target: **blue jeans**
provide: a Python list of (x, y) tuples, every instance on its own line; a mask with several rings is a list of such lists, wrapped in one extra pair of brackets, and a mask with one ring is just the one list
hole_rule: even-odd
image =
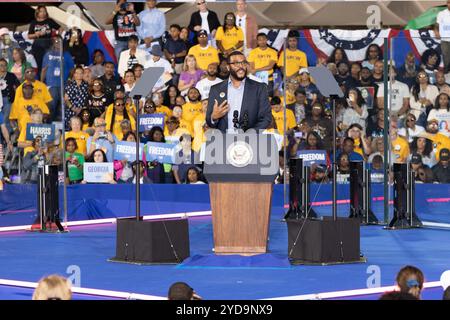
[(121, 52), (128, 49), (128, 42), (126, 41), (122, 41), (116, 40), (116, 43), (114, 49), (115, 55), (117, 59), (117, 63), (119, 61), (120, 55)]
[(8, 130), (8, 132), (12, 132), (12, 128), (9, 119), (10, 114), (12, 105), (8, 97), (3, 97), (3, 104), (2, 111), (1, 111), (4, 117), (4, 121), (6, 126)]
[(59, 121), (62, 119), (61, 110), (61, 88), (58, 86), (53, 86), (55, 87), (50, 87), (49, 90), (51, 96), (53, 100), (50, 103), (49, 109), (50, 113), (50, 115), (49, 119), (51, 122), (55, 121)]

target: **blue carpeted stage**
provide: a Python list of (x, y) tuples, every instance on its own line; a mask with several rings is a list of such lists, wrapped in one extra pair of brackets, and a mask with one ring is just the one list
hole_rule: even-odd
[[(443, 271), (450, 269), (450, 247), (448, 243), (450, 231), (429, 228), (395, 231), (387, 231), (378, 226), (361, 227), (361, 248), (368, 261), (364, 264), (351, 264), (328, 266), (291, 266), (287, 260), (287, 241), (286, 224), (281, 221), (283, 210), (273, 210), (270, 227), (269, 254), (250, 257), (233, 256), (217, 257), (212, 254), (212, 226), (210, 217), (190, 218), (190, 235), (191, 257), (179, 265), (164, 265), (142, 266), (107, 262), (115, 253), (115, 224), (93, 226), (73, 227), (67, 234), (45, 234), (25, 232), (0, 232), (0, 278), (36, 282), (44, 275), (55, 273), (71, 276), (65, 272), (72, 265), (80, 268), (80, 287), (128, 292), (164, 297), (171, 283), (178, 281), (187, 281), (204, 299), (262, 299), (367, 288), (368, 283), (379, 286), (393, 286), (397, 271), (406, 264), (411, 264), (423, 269), (427, 282), (438, 281)], [(0, 299), (30, 299), (33, 290), (8, 286), (0, 286)], [(427, 299), (441, 299), (443, 288), (436, 287), (425, 290), (423, 297)], [(369, 294), (362, 296), (349, 297), (353, 299), (377, 299), (380, 294)], [(74, 299), (91, 299), (93, 296), (75, 295)], [(378, 275), (381, 282), (372, 281)], [(373, 274), (374, 270), (379, 270), (379, 274)]]

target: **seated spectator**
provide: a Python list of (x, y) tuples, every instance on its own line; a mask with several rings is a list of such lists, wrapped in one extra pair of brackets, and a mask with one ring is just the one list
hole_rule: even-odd
[(83, 179), (83, 165), (85, 161), (85, 157), (80, 153), (75, 152), (78, 148), (75, 138), (66, 138), (66, 153), (65, 157), (66, 159), (67, 175), (66, 180), (67, 184), (75, 184), (80, 183)]
[(103, 51), (100, 49), (95, 49), (93, 53), (93, 62), (89, 67), (92, 73), (92, 78), (94, 79), (103, 76), (105, 72), (104, 67), (105, 59)]
[[(426, 132), (425, 132), (420, 135), (425, 137), (431, 140), (433, 144), (433, 150), (435, 154), (435, 155), (439, 156), (441, 148), (450, 148), (450, 138), (443, 134), (439, 133), (439, 121), (436, 119), (433, 119), (429, 120), (425, 129)], [(439, 158), (436, 159), (439, 160)]]
[[(152, 100), (156, 107), (156, 113), (161, 113), (165, 114), (165, 120), (169, 119), (168, 118), (168, 117), (172, 116), (172, 111), (170, 108), (163, 104), (163, 96), (161, 92), (154, 92), (152, 95)], [(177, 104), (179, 103), (176, 100)]]
[(366, 138), (365, 133), (363, 129), (360, 125), (355, 123), (356, 124), (349, 125), (351, 126), (347, 129), (346, 136), (351, 137), (354, 141), (355, 144), (354, 151), (360, 154), (365, 158), (372, 153), (370, 141)]
[(432, 171), (429, 167), (425, 166), (423, 166), (418, 169), (418, 175), (417, 173), (418, 179), (417, 181), (416, 179), (416, 183), (433, 183), (433, 175)]
[(375, 83), (375, 81), (372, 75), (372, 70), (367, 67), (362, 67), (360, 76), (360, 80), (358, 84), (358, 86), (363, 87), (371, 87), (378, 88), (378, 87)]
[[(26, 126), (25, 129), (20, 131), (20, 133), (18, 139), (18, 147), (24, 149), (24, 157), (29, 151), (33, 151), (33, 146), (32, 141), (30, 141), (26, 140)], [(33, 110), (32, 109), (30, 119), (31, 117), (30, 123), (37, 124), (42, 124), (43, 122), (43, 114), (41, 110), (42, 109), (37, 108)]]
[(7, 71), (7, 62), (4, 58), (0, 58), (0, 77), (3, 81), (4, 85), (0, 90), (3, 106), (1, 112), (3, 114), (4, 118), (5, 125), (9, 132), (12, 132), (12, 129), (10, 121), (10, 116), (12, 103), (14, 100), (14, 96), (17, 88), (20, 84), (19, 80), (11, 73)]
[(364, 161), (364, 159), (361, 154), (354, 151), (355, 142), (354, 142), (353, 138), (348, 137), (344, 138), (344, 139), (342, 143), (342, 150), (337, 150), (336, 155), (336, 159), (338, 158), (341, 153), (345, 153), (349, 156), (349, 160), (352, 161)]
[(169, 109), (173, 109), (175, 105), (177, 105), (176, 99), (179, 95), (180, 93), (177, 86), (172, 84), (168, 86), (167, 90), (165, 90), (164, 94), (163, 105), (167, 106)]
[(303, 68), (299, 70), (299, 84), (298, 89), (304, 89), (305, 91), (308, 102), (311, 106), (316, 102), (318, 98), (320, 93), (315, 84), (314, 85), (311, 81), (310, 73), (307, 68)]
[(207, 109), (208, 101), (206, 98), (201, 101), (202, 105), (202, 112), (194, 117), (193, 122), (192, 120), (193, 134), (193, 139), (192, 148), (194, 151), (199, 153), (202, 146), (206, 141), (206, 137), (205, 133), (208, 129), (208, 127), (206, 123), (206, 113)]
[(194, 56), (196, 59), (198, 68), (204, 71), (206, 71), (208, 67), (211, 63), (215, 63), (220, 64), (219, 57), (219, 53), (217, 49), (209, 44), (207, 31), (201, 29), (197, 34), (198, 44), (194, 46), (189, 49), (188, 54)]
[(139, 82), (140, 78), (141, 79), (144, 69), (143, 65), (139, 64), (135, 64), (132, 68), (132, 70), (135, 76), (136, 82)]
[(155, 85), (152, 91), (160, 91), (165, 90), (167, 81), (171, 81), (174, 70), (169, 61), (164, 58), (163, 52), (160, 46), (156, 44), (152, 47), (151, 52), (151, 58), (147, 60), (145, 64), (145, 68), (154, 67), (164, 67), (164, 73)]
[(105, 152), (108, 163), (114, 160), (113, 155), (114, 149), (113, 144), (114, 146), (115, 140), (113, 134), (106, 129), (106, 121), (102, 118), (99, 117), (94, 119), (94, 132), (93, 136), (87, 139), (87, 153), (88, 157), (91, 156), (93, 151), (99, 149)]
[(11, 111), (9, 118), (12, 123), (13, 127), (17, 127), (20, 132), (26, 131), (27, 124), (31, 122), (31, 115), (33, 111), (39, 109), (43, 113), (47, 119), (49, 115), (49, 110), (47, 105), (36, 95), (34, 93), (34, 89), (33, 84), (29, 82), (25, 82), (16, 90), (17, 94), (20, 90), (22, 97), (20, 98), (16, 98)]
[(348, 63), (349, 61), (345, 51), (341, 48), (335, 48), (330, 55), (326, 62), (327, 64), (329, 63), (333, 63), (337, 65), (339, 64), (337, 63), (343, 62)]
[(192, 137), (188, 134), (183, 134), (180, 138), (180, 145), (179, 143), (180, 150), (177, 152), (175, 164), (173, 166), (173, 172), (176, 183), (180, 184), (185, 182), (187, 177), (187, 170), (191, 167), (196, 165), (200, 163), (200, 158), (199, 154), (192, 150)]
[(366, 121), (368, 114), (367, 107), (361, 95), (359, 90), (355, 88), (349, 90), (347, 97), (348, 101), (347, 102), (347, 106), (344, 112), (343, 117), (343, 125), (348, 127), (354, 123), (359, 124), (365, 131), (366, 125)]
[[(177, 282), (173, 284), (172, 284), (170, 288), (169, 289), (168, 296), (168, 300), (201, 300), (202, 298), (196, 294), (194, 290), (186, 283), (182, 282)], [(203, 1), (205, 0), (200, 0)]]
[(89, 110), (90, 109), (85, 108), (81, 110), (80, 114), (80, 118), (82, 123), (81, 128), (82, 131), (87, 133), (91, 136), (94, 132), (93, 125), (93, 119)]
[(411, 169), (414, 173), (415, 181), (419, 181), (419, 169), (424, 167), (422, 160), (422, 156), (420, 154), (414, 153), (410, 156), (409, 164), (410, 162), (411, 168)]
[(65, 91), (64, 102), (65, 100), (65, 128), (69, 130), (69, 121), (71, 117), (79, 115), (82, 109), (87, 106), (87, 102), (89, 98), (89, 87), (88, 83), (83, 80), (83, 68), (79, 66), (74, 68), (72, 80), (68, 81), (64, 91)]
[(130, 121), (132, 130), (136, 130), (136, 124), (134, 118), (129, 116), (127, 109), (125, 107), (125, 100), (117, 98), (114, 103), (114, 108), (110, 116), (108, 113), (105, 120), (106, 126), (109, 131), (116, 136), (118, 140), (122, 140), (123, 134), (122, 130), (121, 125), (122, 120), (126, 119)]
[(110, 62), (105, 62), (104, 67), (104, 71), (105, 71), (104, 75), (99, 78), (102, 81), (104, 89), (104, 93), (105, 93), (108, 100), (108, 101), (112, 101), (114, 98), (114, 94), (118, 86), (122, 86), (115, 74), (115, 67), (114, 63)]
[(193, 55), (188, 55), (185, 59), (182, 72), (179, 79), (178, 88), (183, 96), (189, 91), (189, 89), (194, 87), (200, 81), (204, 74), (204, 71), (198, 68), (197, 64), (196, 59)]
[(436, 78), (436, 82), (435, 84), (437, 87), (440, 93), (445, 93), (450, 96), (450, 84), (448, 83), (447, 83), (445, 75), (443, 71), (437, 71), (435, 74)]
[(419, 70), (419, 68), (416, 64), (415, 57), (413, 52), (408, 52), (408, 53), (405, 59), (405, 63), (399, 68), (398, 73), (398, 77), (399, 81), (400, 81), (407, 84), (410, 89), (412, 88), (416, 81), (416, 77)]
[(410, 146), (410, 149), (411, 153), (416, 153), (422, 156), (422, 162), (426, 165), (431, 168), (433, 166), (437, 163), (436, 156), (436, 155), (433, 149), (432, 141), (429, 139), (424, 135), (419, 135), (413, 139), (413, 141)]
[[(380, 155), (378, 154), (374, 156), (371, 163), (371, 174), (384, 174), (383, 157)], [(372, 178), (372, 182), (379, 182), (377, 181), (373, 181), (373, 179)]]
[[(281, 99), (276, 96), (271, 99), (270, 103), (272, 110), (272, 115), (275, 120), (277, 129), (279, 134), (283, 135), (294, 128), (296, 124), (294, 113), (289, 109), (283, 110), (281, 103)], [(284, 117), (286, 113), (286, 118)]]
[(82, 38), (82, 31), (76, 27), (72, 27), (67, 33), (65, 42), (64, 43), (64, 51), (69, 53), (71, 56), (75, 65), (88, 66), (89, 56), (88, 49)]
[(116, 58), (119, 58), (122, 51), (126, 50), (130, 36), (134, 35), (137, 36), (137, 31), (135, 27), (140, 25), (140, 20), (136, 13), (134, 8), (134, 4), (126, 2), (126, 0), (117, 1), (116, 5), (114, 9), (105, 22), (106, 25), (113, 25), (115, 40), (114, 50)]
[(382, 83), (384, 83), (384, 64), (382, 60), (379, 60), (375, 62), (374, 67), (372, 71), (372, 77), (374, 81), (378, 86)]
[[(22, 87), (24, 83), (31, 83), (33, 86), (33, 97), (41, 100), (48, 105), (52, 100), (52, 98), (46, 84), (36, 79), (36, 70), (30, 66), (25, 69), (25, 80), (16, 90), (15, 98), (14, 103), (24, 97), (23, 96)], [(14, 104), (13, 107), (14, 109)]]
[(189, 132), (192, 137), (193, 133), (192, 124), (193, 120), (190, 122), (184, 119), (182, 114), (183, 112), (182, 106), (176, 105), (173, 109), (173, 113), (172, 111), (173, 117), (174, 117), (178, 119), (180, 123), (179, 127)]
[(230, 70), (228, 68), (228, 64), (227, 60), (221, 60), (219, 64), (219, 69), (218, 78), (223, 80), (228, 79), (230, 74)]
[[(172, 168), (172, 164), (161, 163), (155, 160), (148, 162), (147, 175), (154, 183), (173, 183), (174, 178), (173, 177)], [(153, 142), (166, 143), (165, 135), (161, 127), (155, 126), (150, 131), (148, 135), (148, 141)]]
[(169, 61), (176, 74), (181, 74), (185, 56), (187, 55), (187, 46), (185, 42), (180, 38), (181, 28), (178, 24), (172, 24), (169, 28), (169, 33), (170, 35), (167, 39), (164, 45), (164, 55), (167, 61)]
[(372, 71), (374, 68), (375, 63), (378, 61), (383, 60), (383, 54), (382, 50), (380, 46), (376, 44), (372, 44), (367, 48), (365, 58), (362, 64), (362, 66), (367, 68)]
[(198, 89), (194, 87), (193, 87), (188, 90), (187, 95), (189, 101), (182, 106), (183, 112), (183, 119), (190, 123), (192, 123), (193, 119), (199, 114), (200, 114), (202, 110), (202, 106), (201, 99), (202, 98)]
[(360, 62), (352, 62), (350, 66), (350, 74), (353, 79), (355, 83), (355, 84), (359, 84), (361, 75), (362, 66)]
[[(190, 33), (188, 27), (182, 27), (181, 30), (180, 34), (180, 38), (185, 44), (188, 51), (192, 46), (192, 44), (190, 40)], [(184, 62), (184, 59), (183, 60)]]
[[(280, 55), (277, 64), (281, 69), (284, 75), (288, 77), (296, 76), (301, 68), (307, 68), (308, 66), (307, 58), (306, 54), (298, 49), (298, 45), (299, 33), (295, 30), (291, 30), (288, 34), (288, 47), (285, 54), (281, 54)], [(286, 65), (286, 68), (284, 68), (284, 57), (285, 55), (288, 62)]]
[(439, 68), (439, 66), (441, 62), (441, 58), (439, 53), (434, 49), (431, 48), (424, 51), (422, 55), (421, 68), (428, 74), (430, 81), (430, 83), (434, 85), (436, 82), (436, 78), (435, 73)]
[(428, 74), (424, 71), (419, 71), (416, 78), (416, 82), (412, 88), (411, 92), (410, 103), (411, 113), (413, 113), (417, 119), (417, 123), (420, 125), (424, 124), (426, 120), (426, 115), (427, 109), (432, 107), (434, 102), (439, 94), (439, 92), (436, 86), (430, 84)]
[[(86, 159), (86, 162), (100, 163), (104, 163), (109, 162), (107, 159), (105, 152), (101, 149), (97, 149), (92, 152), (91, 156)], [(114, 179), (114, 174), (108, 174), (108, 182), (106, 183), (115, 184), (116, 184), (116, 181)], [(87, 183), (84, 179), (81, 183), (85, 184)]]
[(401, 269), (397, 275), (396, 279), (397, 285), (402, 293), (408, 293), (419, 299), (421, 298), (421, 292), (423, 288), (424, 280), (424, 276), (421, 270), (413, 266), (406, 266)]
[(107, 97), (102, 81), (98, 78), (93, 81), (90, 87), (89, 92), (90, 90), (90, 95), (88, 99), (88, 108), (94, 119), (101, 116), (106, 111), (106, 107), (113, 101)]
[(138, 64), (145, 65), (149, 57), (147, 51), (138, 48), (139, 40), (136, 35), (131, 35), (128, 39), (128, 50), (122, 51), (119, 58), (118, 63), (118, 75), (124, 78), (125, 74), (125, 71), (132, 69), (134, 65)]
[(326, 118), (325, 119), (324, 108), (322, 104), (317, 102), (313, 104), (311, 116), (306, 119), (306, 122), (310, 128), (310, 130), (315, 131), (320, 137), (324, 144), (324, 149), (330, 152), (333, 146), (332, 145), (333, 125), (331, 120)]
[(164, 129), (164, 135), (166, 139), (169, 142), (173, 143), (177, 143), (178, 142), (180, 137), (184, 134), (186, 134), (190, 135), (189, 131), (185, 129), (180, 128), (180, 122), (176, 117), (172, 116), (166, 121), (166, 125)]
[(185, 184), (205, 184), (205, 183), (201, 174), (201, 171), (195, 167), (191, 167), (187, 170)]
[(212, 86), (221, 82), (223, 81), (217, 77), (218, 71), (218, 64), (214, 62), (210, 63), (206, 71), (207, 76), (198, 82), (195, 87), (199, 90), (200, 96), (204, 99), (208, 99), (210, 90)]
[(298, 124), (303, 120), (306, 119), (307, 114), (309, 117), (311, 113), (311, 108), (306, 98), (306, 91), (302, 88), (300, 88), (295, 91), (295, 102), (294, 104), (290, 106), (290, 108), (294, 113), (297, 125)]
[(71, 282), (64, 278), (58, 275), (50, 275), (40, 280), (33, 294), (32, 300), (72, 300)]
[(315, 166), (315, 168), (313, 171), (312, 175), (311, 182), (320, 183), (328, 183), (329, 181), (329, 179), (327, 175), (327, 167), (322, 165), (317, 165), (319, 166)]
[(417, 125), (416, 124), (416, 118), (414, 114), (410, 112), (404, 120), (404, 124), (403, 128), (399, 129), (398, 132), (399, 135), (405, 137), (409, 143), (412, 143), (414, 138), (418, 136), (423, 132), (426, 130), (421, 126)]
[(128, 96), (133, 89), (136, 83), (136, 79), (133, 70), (129, 69), (131, 70), (127, 70), (124, 75), (124, 87), (125, 95)]
[(368, 140), (371, 141), (376, 138), (379, 137), (383, 137), (384, 135), (384, 108), (378, 108), (377, 110), (376, 119), (377, 120), (373, 121), (373, 117), (368, 118), (368, 124), (366, 130), (366, 135)]
[(440, 93), (437, 97), (433, 109), (429, 112), (428, 116), (427, 121), (434, 119), (438, 120), (439, 132), (444, 135), (450, 138), (450, 102), (449, 95), (445, 93)]
[(43, 166), (47, 163), (46, 159), (48, 155), (48, 150), (40, 135), (33, 140), (31, 144), (31, 150), (24, 155), (23, 164), (23, 169), (21, 179), (21, 183), (37, 183), (38, 177), (38, 168)]
[[(408, 112), (409, 108), (410, 94), (410, 90), (408, 86), (404, 83), (397, 80), (397, 70), (394, 66), (390, 66), (389, 81), (387, 82), (388, 94), (388, 109), (391, 114), (395, 114), (399, 117), (404, 117)], [(377, 96), (376, 96), (378, 108), (383, 109), (384, 103), (384, 81), (378, 85)]]
[[(132, 167), (132, 163), (125, 159), (121, 159), (123, 160), (114, 160), (114, 166), (115, 178), (118, 183), (131, 183), (133, 180), (135, 173), (135, 172)], [(136, 135), (132, 132), (130, 132), (124, 136), (121, 140), (121, 141), (132, 142), (136, 143)], [(140, 176), (143, 177), (143, 175)]]
[(233, 12), (229, 12), (225, 14), (223, 26), (219, 26), (217, 29), (217, 32), (215, 36), (217, 47), (225, 60), (234, 50), (243, 51), (244, 39), (244, 34), (241, 28), (236, 25), (236, 18)]
[(397, 163), (406, 163), (408, 157), (410, 153), (409, 145), (406, 139), (398, 135), (397, 117), (392, 117), (390, 120), (390, 125), (389, 132), (391, 143), (392, 162)]
[(81, 119), (78, 117), (72, 117), (70, 120), (70, 124), (71, 130), (65, 133), (65, 137), (67, 141), (68, 138), (73, 138), (76, 140), (77, 144), (77, 149), (74, 151), (80, 153), (85, 156), (86, 156), (87, 152), (86, 144), (88, 139), (90, 136), (86, 133), (81, 130)]
[(139, 165), (140, 175), (140, 180), (139, 184), (150, 184), (154, 182), (149, 178), (149, 177), (145, 175), (145, 172), (146, 166), (143, 161), (139, 161), (139, 164), (135, 161), (132, 164), (132, 168), (133, 176), (125, 183), (129, 183), (136, 184), (136, 178), (138, 166)]
[(372, 163), (375, 156), (381, 156), (382, 161), (383, 160), (384, 154), (384, 142), (383, 137), (377, 137), (373, 139), (371, 145), (371, 149), (372, 151), (368, 158), (367, 162), (370, 163)]
[(350, 174), (350, 164), (349, 155), (346, 153), (341, 153), (337, 159), (338, 169), (338, 173), (341, 174)]
[(352, 88), (357, 86), (357, 83), (351, 75), (350, 72), (348, 62), (343, 61), (339, 61), (341, 62), (337, 63), (337, 68), (338, 72), (335, 76), (335, 78), (339, 85), (344, 85), (347, 89)]
[(282, 97), (280, 94), (279, 90), (277, 90), (277, 95), (278, 97), (279, 95), (283, 105), (284, 105), (284, 95), (286, 96), (286, 102), (285, 104), (287, 108), (292, 109), (293, 105), (295, 105), (296, 100), (295, 96), (295, 92), (300, 89), (301, 90), (305, 88), (300, 88), (299, 77), (291, 77), (285, 80), (285, 93)]
[(15, 75), (17, 79), (22, 83), (25, 79), (25, 72), (27, 68), (32, 68), (31, 63), (27, 62), (24, 51), (20, 48), (14, 48), (12, 52), (12, 60), (10, 60), (7, 67), (7, 71), (10, 72)]
[(450, 183), (450, 168), (449, 163), (450, 157), (450, 153), (448, 148), (444, 148), (440, 150), (439, 159), (440, 157), (439, 161), (436, 165), (432, 167), (433, 177), (433, 181), (440, 183)]
[(93, 74), (93, 71), (88, 67), (84, 67), (83, 70), (83, 81), (87, 83), (89, 87), (91, 85), (94, 79), (96, 79)]

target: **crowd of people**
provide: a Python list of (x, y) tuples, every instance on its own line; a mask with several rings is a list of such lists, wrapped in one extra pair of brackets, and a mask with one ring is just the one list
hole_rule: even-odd
[[(266, 83), (272, 110), (272, 123), (267, 131), (285, 137), (279, 142), (280, 155), (287, 154), (288, 158), (318, 151), (325, 152), (325, 161), (312, 165), (311, 181), (326, 182), (331, 179), (330, 164), (336, 151), (339, 181), (348, 181), (351, 161), (364, 161), (370, 166), (373, 175), (383, 175), (385, 161), (411, 164), (419, 183), (450, 183), (449, 157), (450, 141), (450, 78), (448, 57), (444, 56), (445, 66), (441, 67), (441, 55), (434, 49), (425, 50), (419, 62), (412, 52), (408, 54), (402, 66), (389, 65), (389, 75), (384, 74), (383, 49), (375, 44), (368, 46), (364, 61), (349, 61), (344, 49), (336, 48), (327, 58), (319, 57), (317, 61), (308, 61), (306, 54), (298, 49), (299, 33), (293, 29), (288, 33), (286, 52), (278, 51), (268, 45), (268, 35), (259, 32), (254, 17), (248, 14), (246, 0), (236, 0), (236, 11), (225, 13), (223, 24), (216, 13), (208, 8), (205, 0), (196, 0), (197, 11), (192, 14), (187, 26), (172, 24), (167, 28), (164, 13), (156, 7), (156, 0), (147, 0), (145, 9), (137, 14), (132, 3), (119, 0), (105, 23), (113, 26), (116, 41), (114, 49), (117, 62), (107, 61), (101, 48), (94, 50), (90, 65), (87, 45), (83, 43), (82, 30), (75, 28), (65, 30), (49, 16), (45, 6), (38, 6), (27, 36), (34, 41), (30, 53), (11, 40), (7, 29), (1, 28), (0, 86), (2, 97), (2, 110), (0, 117), (3, 150), (9, 162), (18, 151), (21, 158), (21, 182), (36, 183), (38, 167), (44, 163), (66, 167), (66, 183), (85, 183), (82, 164), (92, 162), (112, 162), (114, 170), (109, 183), (136, 183), (136, 171), (142, 172), (140, 183), (205, 183), (199, 158), (208, 126), (205, 120), (210, 88), (228, 78), (231, 71), (226, 59), (236, 50), (244, 53), (249, 78)], [(115, 159), (114, 148), (119, 141), (137, 142), (178, 143), (183, 160), (181, 164), (166, 163), (144, 158), (140, 162)], [(333, 128), (330, 99), (322, 96), (310, 74), (308, 66), (322, 65), (330, 69), (346, 97), (336, 100), (337, 127)], [(164, 73), (156, 84), (151, 95), (134, 102), (129, 95), (147, 67), (164, 67)], [(60, 123), (53, 142), (43, 141), (42, 137), (27, 138), (28, 123)], [(164, 126), (140, 131), (136, 122), (136, 114), (164, 114)], [(389, 160), (384, 158), (384, 136), (389, 131)], [(11, 166), (4, 166), (0, 178), (11, 181)], [(388, 100), (384, 96), (384, 78), (388, 78)], [(333, 130), (337, 131), (337, 150), (333, 150)], [(440, 24), (441, 36), (446, 36), (447, 24)], [(385, 109), (389, 112), (389, 124), (385, 124)], [(63, 54), (63, 67), (61, 71), (61, 50)], [(61, 130), (65, 131), (63, 142)]]
[[(421, 300), (424, 287), (425, 279), (423, 272), (415, 266), (408, 265), (401, 268), (397, 275), (395, 280), (396, 284), (396, 289), (382, 294), (378, 300)], [(51, 275), (41, 279), (36, 288), (33, 295), (33, 300), (72, 300), (72, 295), (71, 284), (69, 280), (59, 275)], [(169, 300), (200, 300), (204, 299), (186, 282), (175, 282), (169, 287), (167, 298)], [(444, 288), (442, 300), (450, 300), (450, 286)], [(445, 286), (444, 282), (442, 285)]]

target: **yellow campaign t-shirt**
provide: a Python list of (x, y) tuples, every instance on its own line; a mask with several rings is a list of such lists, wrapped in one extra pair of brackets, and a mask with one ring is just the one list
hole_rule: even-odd
[[(278, 132), (282, 135), (284, 134), (284, 112), (282, 108), (279, 112), (275, 112), (272, 108), (272, 114), (275, 120), (277, 127)], [(286, 129), (289, 130), (295, 127), (296, 123), (295, 116), (292, 110), (288, 109), (286, 111)]]
[[(78, 132), (69, 131), (65, 133), (65, 139), (71, 138), (75, 138), (78, 148), (74, 151), (82, 154), (85, 156), (87, 152), (87, 141), (90, 136), (90, 135), (82, 131)], [(61, 146), (62, 148), (62, 143)]]
[(206, 120), (206, 115), (202, 113), (198, 115), (193, 119), (193, 137), (192, 148), (195, 152), (199, 152), (201, 148), (203, 143), (206, 142), (206, 136), (203, 130), (203, 126)]
[(36, 97), (28, 100), (23, 98), (15, 99), (15, 103), (12, 106), (11, 112), (9, 116), (10, 120), (17, 120), (20, 131), (26, 130), (26, 126), (31, 120), (31, 114), (33, 110), (39, 109), (45, 114), (49, 114), (49, 110), (47, 105), (45, 104), (43, 100)]
[[(41, 100), (46, 104), (52, 101), (53, 100), (47, 87), (44, 83), (38, 80), (36, 80), (32, 83), (33, 87), (33, 94), (32, 98), (42, 99)], [(19, 99), (23, 98), (23, 91), (22, 93), (23, 82), (16, 90), (15, 98), (14, 103)]]
[(218, 51), (217, 49), (211, 46), (207, 46), (206, 48), (202, 48), (200, 45), (196, 45), (192, 47), (191, 47), (188, 53), (188, 55), (193, 55), (196, 59), (197, 64), (198, 68), (202, 69), (202, 70), (206, 71), (210, 63), (215, 63), (219, 64), (219, 60)]
[[(33, 141), (26, 140), (26, 130), (21, 130), (19, 135), (18, 142), (24, 142), (28, 141), (31, 142)], [(32, 146), (24, 148), (24, 156), (29, 152), (34, 150), (35, 149)]]
[(406, 163), (408, 157), (410, 153), (409, 145), (406, 139), (403, 138), (399, 136), (396, 139), (391, 141), (391, 151), (394, 155), (394, 159), (393, 159), (395, 163)]
[[(307, 58), (306, 54), (298, 49), (294, 51), (287, 49), (286, 54), (287, 63), (286, 68), (286, 75), (289, 77), (299, 72), (300, 68), (306, 68), (308, 67)], [(281, 52), (277, 63), (279, 67), (283, 69), (284, 65), (284, 52)]]
[(354, 152), (359, 153), (360, 155), (364, 157), (363, 150), (360, 146), (361, 142), (362, 141), (358, 138), (356, 139), (354, 139)]
[(161, 113), (165, 114), (165, 122), (167, 119), (168, 118), (172, 116), (172, 110), (166, 106), (162, 105), (161, 106), (156, 108), (156, 113)]
[[(272, 61), (277, 62), (277, 51), (269, 47), (264, 50), (258, 47), (250, 51), (249, 55), (247, 60), (254, 63), (255, 69), (257, 69), (269, 66), (270, 62)], [(273, 80), (272, 73), (273, 75), (273, 68), (270, 70), (268, 70), (269, 78), (269, 80)]]
[(168, 140), (173, 140), (175, 137), (177, 141), (183, 134), (187, 134), (190, 135), (190, 132), (185, 129), (180, 127), (175, 130), (172, 134), (169, 133), (167, 125), (164, 130), (164, 135), (167, 141)]
[(182, 106), (182, 118), (190, 123), (192, 123), (192, 122), (195, 117), (196, 116), (202, 112), (202, 103), (200, 102), (191, 103), (193, 102), (188, 102)]
[[(106, 108), (105, 113), (105, 119), (112, 116), (112, 113), (114, 109), (114, 103), (112, 103)], [(125, 107), (130, 117), (132, 117), (130, 113), (130, 112), (132, 109), (135, 113), (136, 111), (136, 107), (133, 102), (133, 104), (131, 104), (127, 103)]]
[[(116, 136), (119, 141), (123, 140), (123, 135), (120, 124), (123, 119), (124, 121), (124, 117), (125, 116), (116, 114), (114, 120), (112, 133)], [(106, 117), (105, 121), (106, 123), (106, 130), (110, 130), (112, 119), (112, 112), (110, 117)], [(131, 123), (131, 128), (134, 132), (136, 129), (136, 123), (134, 118), (130, 116), (129, 119)]]
[[(244, 41), (244, 35), (242, 29), (239, 27), (228, 29), (224, 33), (224, 30), (222, 26), (217, 29), (216, 36), (216, 41), (220, 40), (224, 49), (228, 50), (237, 45), (239, 41)], [(236, 48), (238, 49), (242, 49), (242, 47), (240, 48)]]
[(430, 135), (433, 145), (433, 148), (435, 152), (437, 160), (437, 161), (441, 160), (439, 158), (440, 154), (440, 150), (444, 148), (450, 149), (450, 138), (440, 133), (438, 133), (433, 136)]
[(180, 128), (185, 129), (192, 137), (193, 135), (192, 124), (189, 122), (183, 119), (180, 119), (179, 129)]

